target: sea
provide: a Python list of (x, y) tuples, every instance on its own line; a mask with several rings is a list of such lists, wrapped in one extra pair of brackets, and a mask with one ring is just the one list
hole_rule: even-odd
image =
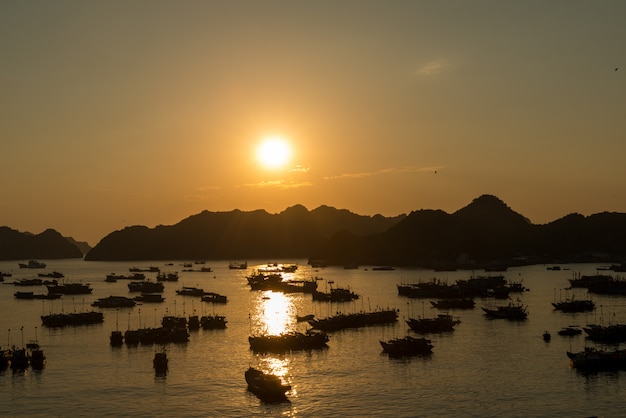
[[(0, 415), (12, 417), (174, 417), (548, 417), (625, 417), (626, 371), (582, 373), (572, 367), (566, 352), (597, 346), (582, 335), (563, 338), (556, 331), (571, 325), (626, 323), (626, 297), (591, 295), (569, 288), (569, 279), (576, 275), (597, 274), (601, 264), (563, 264), (560, 270), (549, 270), (545, 264), (508, 268), (505, 272), (489, 273), (482, 270), (435, 271), (426, 269), (373, 270), (374, 266), (313, 268), (303, 260), (271, 260), (275, 262), (298, 264), (296, 272), (284, 274), (286, 279), (316, 279), (322, 292), (332, 286), (348, 288), (361, 296), (357, 301), (342, 303), (316, 302), (309, 294), (251, 290), (245, 277), (268, 264), (267, 260), (248, 260), (248, 270), (230, 270), (228, 260), (194, 264), (197, 260), (137, 262), (104, 262), (72, 260), (40, 260), (48, 264), (44, 270), (20, 269), (17, 261), (0, 261), (0, 272), (11, 273), (0, 286), (0, 348), (19, 347), (36, 340), (47, 358), (44, 370), (0, 371)], [(431, 355), (423, 357), (391, 358), (382, 352), (380, 341), (414, 334), (404, 321), (409, 318), (432, 317), (442, 312), (431, 306), (430, 299), (412, 299), (398, 294), (397, 285), (437, 280), (450, 283), (473, 276), (503, 274), (508, 282), (521, 282), (529, 291), (510, 294), (510, 300), (477, 299), (475, 309), (448, 311), (460, 321), (453, 332), (427, 335), (434, 347)], [(311, 314), (320, 319), (340, 313), (367, 312), (387, 308), (399, 310), (397, 323), (331, 332), (327, 348), (278, 354), (255, 353), (249, 347), (248, 336), (307, 330), (308, 324), (296, 321), (296, 316)], [(195, 315), (225, 315), (227, 329), (190, 331), (190, 342), (166, 345), (170, 368), (166, 375), (156, 375), (152, 363), (155, 351), (164, 347), (149, 345), (112, 347), (108, 339), (112, 331), (160, 326), (162, 317)], [(164, 272), (179, 272), (179, 281), (165, 283), (164, 302), (139, 304), (131, 308), (93, 308), (92, 301), (112, 295), (132, 297), (126, 280), (105, 282), (106, 274), (128, 274), (131, 267), (145, 268), (156, 265)], [(12, 281), (36, 276), (41, 272), (63, 272), (65, 282), (89, 283), (94, 291), (89, 295), (64, 296), (57, 300), (15, 300), (15, 291), (46, 293), (46, 287), (17, 287)], [(291, 386), (287, 402), (266, 403), (247, 390), (244, 373), (250, 366), (278, 375)], [(104, 312), (103, 324), (49, 328), (42, 326), (42, 314), (81, 312), (95, 310)], [(511, 303), (523, 303), (530, 313), (524, 322), (487, 318), (481, 308)], [(594, 299), (596, 310), (588, 313), (561, 313), (550, 303), (572, 297)], [(175, 293), (185, 285), (228, 296), (228, 303), (219, 305)], [(192, 268), (211, 267), (211, 272), (183, 272), (185, 263), (194, 263)], [(553, 336), (548, 343), (541, 336), (547, 331)], [(145, 273), (153, 281), (157, 273)]]

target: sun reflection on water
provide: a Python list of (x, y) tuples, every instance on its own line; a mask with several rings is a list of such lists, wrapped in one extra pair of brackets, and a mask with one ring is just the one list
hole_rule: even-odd
[(268, 291), (263, 293), (263, 296), (258, 304), (253, 319), (252, 317), (255, 334), (278, 335), (292, 330), (295, 316), (295, 308), (293, 303), (287, 295), (279, 292)]

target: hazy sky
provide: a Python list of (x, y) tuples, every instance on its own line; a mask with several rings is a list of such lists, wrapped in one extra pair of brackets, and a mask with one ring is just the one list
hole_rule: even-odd
[[(299, 203), (312, 210), (323, 204), (365, 215), (396, 215), (420, 209), (458, 210), (482, 194), (493, 194), (538, 225), (575, 212), (587, 215), (604, 211), (626, 211), (626, 1), (334, 1), (157, 1), (0, 1), (0, 225), (37, 234), (48, 228), (94, 245), (110, 232), (131, 225), (170, 225), (198, 212), (264, 209), (273, 214)], [(267, 135), (279, 135), (291, 145), (291, 160), (281, 169), (267, 169), (256, 160), (255, 149)]]

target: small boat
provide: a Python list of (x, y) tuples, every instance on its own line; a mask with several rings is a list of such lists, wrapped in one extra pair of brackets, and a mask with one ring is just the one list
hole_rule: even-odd
[(36, 370), (43, 370), (46, 360), (46, 358), (38, 343), (32, 342), (25, 345), (29, 352), (29, 355), (28, 355), (31, 367)]
[(38, 277), (55, 278), (62, 278), (66, 277), (62, 273), (55, 271), (52, 272), (48, 273), (40, 273), (39, 272)]
[(61, 298), (61, 294), (52, 293), (46, 294), (36, 294), (33, 292), (27, 292), (19, 291), (13, 294), (16, 299), (56, 299)]
[(453, 331), (455, 326), (459, 324), (460, 320), (454, 318), (448, 314), (440, 314), (433, 318), (409, 318), (406, 322), (412, 330), (418, 333), (432, 333), (449, 332)]
[(520, 320), (525, 320), (528, 314), (526, 309), (521, 305), (510, 304), (506, 306), (500, 306), (495, 309), (491, 309), (483, 307), (481, 308), (484, 312), (487, 317), (491, 319), (497, 319)]
[(205, 292), (201, 299), (204, 302), (215, 303), (224, 304), (228, 302), (227, 296), (211, 292)]
[(596, 372), (597, 371), (614, 371), (626, 369), (626, 350), (621, 350), (617, 349), (612, 351), (602, 350), (587, 347), (584, 351), (576, 353), (567, 351), (567, 355), (570, 359), (573, 367), (582, 371)]
[(136, 305), (135, 300), (122, 296), (110, 296), (98, 299), (91, 304), (95, 307), (106, 308), (115, 308), (132, 307)]
[(48, 293), (55, 294), (75, 295), (78, 294), (91, 294), (93, 289), (87, 284), (75, 283), (65, 283), (67, 284), (47, 285)]
[(551, 334), (547, 331), (545, 331), (542, 336), (544, 341), (547, 342), (549, 342), (551, 339)]
[(118, 330), (115, 330), (111, 332), (110, 338), (110, 342), (111, 346), (118, 347), (122, 345), (124, 338), (122, 332)]
[(229, 269), (239, 269), (244, 270), (248, 268), (247, 262), (230, 262), (229, 265)]
[(279, 377), (271, 374), (267, 374), (251, 367), (244, 373), (248, 386), (248, 390), (256, 395), (260, 399), (267, 402), (276, 402), (287, 401), (286, 392), (290, 390), (292, 386), (284, 384)]
[(185, 296), (197, 296), (201, 297), (205, 295), (205, 291), (201, 288), (193, 287), (187, 287), (183, 286), (181, 289), (177, 289), (176, 292), (178, 295)]
[(227, 322), (224, 316), (216, 315), (205, 315), (200, 318), (200, 322), (201, 326), (204, 330), (217, 329), (225, 329)]
[(178, 273), (176, 272), (171, 273), (159, 272), (157, 275), (157, 281), (161, 282), (165, 281), (169, 282), (178, 281), (179, 277)]
[(159, 293), (142, 293), (141, 295), (134, 298), (134, 300), (138, 302), (149, 303), (161, 303), (165, 301), (164, 297)]
[(156, 374), (166, 374), (168, 369), (168, 360), (165, 348), (161, 351), (156, 351), (153, 360), (153, 365)]
[(567, 326), (569, 327), (565, 327), (558, 331), (558, 334), (562, 336), (573, 336), (582, 334), (582, 329), (581, 329), (576, 326)]
[(329, 339), (328, 335), (323, 332), (313, 330), (309, 330), (305, 333), (293, 332), (275, 335), (251, 336), (248, 338), (251, 350), (259, 352), (271, 352), (278, 353), (291, 351), (319, 349), (328, 348), (327, 343)]
[(45, 268), (46, 264), (42, 262), (40, 262), (36, 260), (30, 260), (26, 263), (18, 263), (19, 267), (20, 268), (39, 269)]
[(388, 354), (391, 357), (399, 357), (431, 354), (433, 346), (430, 340), (425, 338), (417, 338), (410, 336), (406, 336), (403, 338), (399, 338), (386, 341), (379, 341), (383, 349), (383, 352)]
[(572, 298), (564, 301), (556, 302), (552, 303), (555, 310), (559, 310), (566, 313), (570, 313), (591, 311), (595, 309), (595, 303), (591, 300), (578, 300)]

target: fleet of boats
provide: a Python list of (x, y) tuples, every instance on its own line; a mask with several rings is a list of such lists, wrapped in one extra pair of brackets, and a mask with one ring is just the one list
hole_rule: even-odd
[[(306, 322), (312, 328), (304, 332), (288, 332), (275, 335), (250, 335), (248, 339), (251, 351), (281, 353), (292, 351), (326, 349), (330, 338), (328, 333), (344, 329), (396, 323), (398, 316), (398, 309), (383, 309), (368, 312), (342, 313), (318, 319), (311, 315), (297, 316), (297, 322)], [(436, 279), (426, 282), (397, 285), (398, 294), (412, 298), (434, 298), (430, 302), (435, 309), (473, 309), (476, 305), (474, 298), (498, 298), (511, 292), (528, 290), (519, 283), (507, 283), (502, 275), (494, 276), (475, 276), (449, 284)], [(189, 331), (201, 329), (210, 330), (226, 328), (226, 317), (218, 315), (179, 317), (166, 315), (162, 319), (161, 327), (110, 332), (110, 345), (117, 348), (122, 345), (184, 343), (189, 341)], [(269, 290), (287, 293), (297, 292), (310, 293), (314, 301), (337, 302), (349, 302), (360, 298), (358, 294), (346, 288), (331, 288), (329, 293), (317, 291), (319, 277), (308, 280), (286, 280), (282, 274), (294, 272), (298, 265), (269, 264), (267, 268), (257, 270), (245, 278), (252, 290)], [(164, 281), (178, 281), (178, 273), (163, 273), (156, 266), (141, 270), (131, 268), (132, 275), (107, 274), (105, 281), (130, 280), (128, 286), (129, 292), (142, 292), (140, 297), (110, 296), (97, 299), (91, 305), (100, 308), (123, 308), (135, 306), (136, 302), (163, 302)], [(566, 352), (573, 367), (581, 371), (616, 370), (626, 369), (626, 350), (615, 349), (609, 350), (587, 347), (582, 352)], [(271, 402), (288, 400), (286, 394), (291, 388), (278, 377), (250, 367), (244, 374), (249, 390), (262, 400)], [(39, 278), (17, 280), (12, 283), (17, 286), (48, 286), (48, 295), (21, 291), (14, 294), (16, 299), (46, 299), (59, 298), (63, 295), (87, 294), (93, 291), (89, 284), (46, 282)], [(10, 367), (16, 369), (43, 369), (46, 358), (38, 344), (31, 343), (22, 349), (14, 348), (0, 351), (0, 371)], [(626, 324), (597, 325), (593, 324), (583, 327), (569, 326), (557, 331), (560, 336), (576, 336), (585, 332), (588, 340), (605, 344), (618, 344), (626, 341)], [(405, 357), (431, 354), (434, 347), (430, 338), (408, 336), (379, 341), (383, 352), (391, 357)], [(450, 332), (462, 321), (447, 313), (429, 317), (408, 318), (406, 322), (410, 330), (419, 334)], [(47, 327), (76, 326), (103, 322), (103, 312), (90, 312), (41, 315), (42, 324)], [(576, 277), (570, 280), (571, 287), (583, 287), (610, 294), (620, 294), (623, 281), (606, 275)], [(515, 320), (527, 320), (528, 310), (522, 303), (511, 303), (507, 305), (481, 308), (487, 318)], [(566, 313), (587, 312), (595, 309), (595, 303), (589, 299), (570, 299), (552, 303), (554, 309)], [(226, 303), (228, 297), (196, 287), (184, 286), (176, 291), (176, 295), (200, 297), (203, 302)], [(155, 373), (165, 375), (168, 369), (167, 354), (165, 348), (154, 354), (153, 365)], [(24, 264), (20, 263), (20, 268), (45, 268), (45, 264), (31, 260)], [(141, 271), (157, 272), (157, 282), (148, 281)], [(247, 269), (247, 263), (230, 262), (229, 269)], [(54, 272), (40, 277), (63, 278), (62, 273)], [(545, 331), (542, 338), (547, 342), (551, 340), (550, 332)], [(212, 271), (207, 266), (204, 271)]]

